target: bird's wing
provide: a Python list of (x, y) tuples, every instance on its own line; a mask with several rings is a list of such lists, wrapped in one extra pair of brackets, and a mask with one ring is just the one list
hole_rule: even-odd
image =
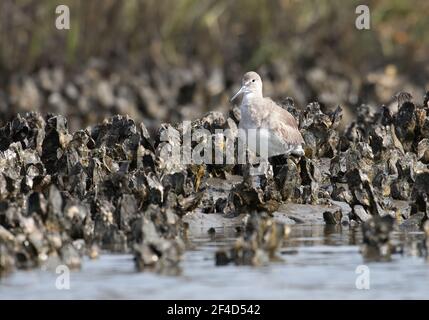
[(268, 117), (264, 119), (265, 124), (267, 128), (269, 128), (280, 135), (291, 144), (300, 144), (304, 143), (304, 141), (298, 127), (297, 123), (295, 119), (289, 112), (278, 105), (270, 99), (268, 99), (266, 104), (267, 108), (270, 112)]

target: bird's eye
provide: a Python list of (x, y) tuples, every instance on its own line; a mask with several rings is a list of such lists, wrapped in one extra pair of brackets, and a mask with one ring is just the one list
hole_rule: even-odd
[(257, 80), (253, 79), (252, 82), (255, 82)]

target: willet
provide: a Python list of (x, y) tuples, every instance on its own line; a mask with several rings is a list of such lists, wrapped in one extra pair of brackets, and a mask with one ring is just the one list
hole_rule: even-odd
[[(243, 97), (240, 107), (241, 113), (241, 119), (238, 127), (245, 130), (256, 129), (259, 138), (256, 144), (258, 149), (259, 143), (267, 143), (268, 157), (293, 154), (299, 156), (303, 156), (304, 152), (302, 145), (304, 141), (298, 127), (296, 120), (288, 111), (284, 109), (269, 98), (263, 97), (261, 77), (255, 72), (247, 72), (243, 77), (240, 90), (231, 98), (231, 102), (242, 93)], [(259, 153), (259, 149), (253, 150)]]

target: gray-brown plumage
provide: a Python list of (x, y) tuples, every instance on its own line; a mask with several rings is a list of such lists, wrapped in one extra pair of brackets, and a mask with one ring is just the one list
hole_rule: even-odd
[(240, 128), (245, 129), (257, 129), (259, 135), (262, 140), (258, 140), (258, 146), (260, 141), (268, 141), (268, 157), (284, 154), (294, 154), (300, 156), (305, 155), (302, 146), (304, 142), (295, 119), (288, 111), (284, 109), (269, 98), (263, 97), (262, 88), (262, 81), (259, 75), (255, 72), (248, 72), (243, 76), (241, 89), (231, 98), (232, 102), (238, 95), (243, 94), (243, 97), (240, 108), (241, 112)]

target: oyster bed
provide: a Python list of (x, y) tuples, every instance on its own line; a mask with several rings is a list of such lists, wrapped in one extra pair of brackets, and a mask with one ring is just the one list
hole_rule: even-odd
[[(341, 108), (325, 113), (316, 101), (299, 110), (290, 100), (285, 106), (299, 121), (299, 127), (306, 142), (304, 158), (278, 157), (270, 160), (271, 166), (259, 176), (249, 175), (250, 165), (184, 164), (163, 152), (167, 146), (174, 148), (182, 142), (170, 132), (184, 133), (185, 128), (179, 124), (163, 123), (154, 134), (142, 123), (137, 123), (128, 116), (114, 116), (97, 125), (70, 133), (66, 117), (51, 114), (43, 115), (34, 112), (18, 115), (0, 129), (0, 271), (2, 275), (14, 270), (65, 264), (71, 268), (79, 268), (85, 255), (96, 259), (100, 251), (133, 253), (136, 269), (172, 274), (180, 273), (180, 262), (184, 252), (193, 246), (189, 238), (198, 229), (215, 235), (218, 224), (236, 225), (236, 243), (215, 253), (216, 265), (235, 264), (264, 265), (276, 259), (280, 247), (296, 223), (323, 223), (354, 228), (361, 224), (363, 235), (361, 252), (366, 259), (389, 260), (392, 254), (403, 252), (403, 247), (391, 241), (390, 233), (396, 229), (429, 231), (427, 220), (429, 212), (429, 94), (425, 95), (423, 105), (415, 105), (407, 94), (398, 98), (398, 111), (394, 113), (382, 105), (375, 113), (363, 104), (358, 111), (358, 117), (343, 131), (339, 130), (342, 114)], [(191, 122), (190, 130), (205, 129), (211, 133), (206, 139), (216, 141), (215, 129), (228, 129), (235, 138), (240, 115), (236, 107), (227, 116), (216, 111)], [(302, 204), (316, 205), (305, 213), (296, 214), (293, 207)], [(427, 256), (427, 239), (417, 245), (418, 255)], [(225, 148), (225, 144), (214, 144), (212, 148)]]

